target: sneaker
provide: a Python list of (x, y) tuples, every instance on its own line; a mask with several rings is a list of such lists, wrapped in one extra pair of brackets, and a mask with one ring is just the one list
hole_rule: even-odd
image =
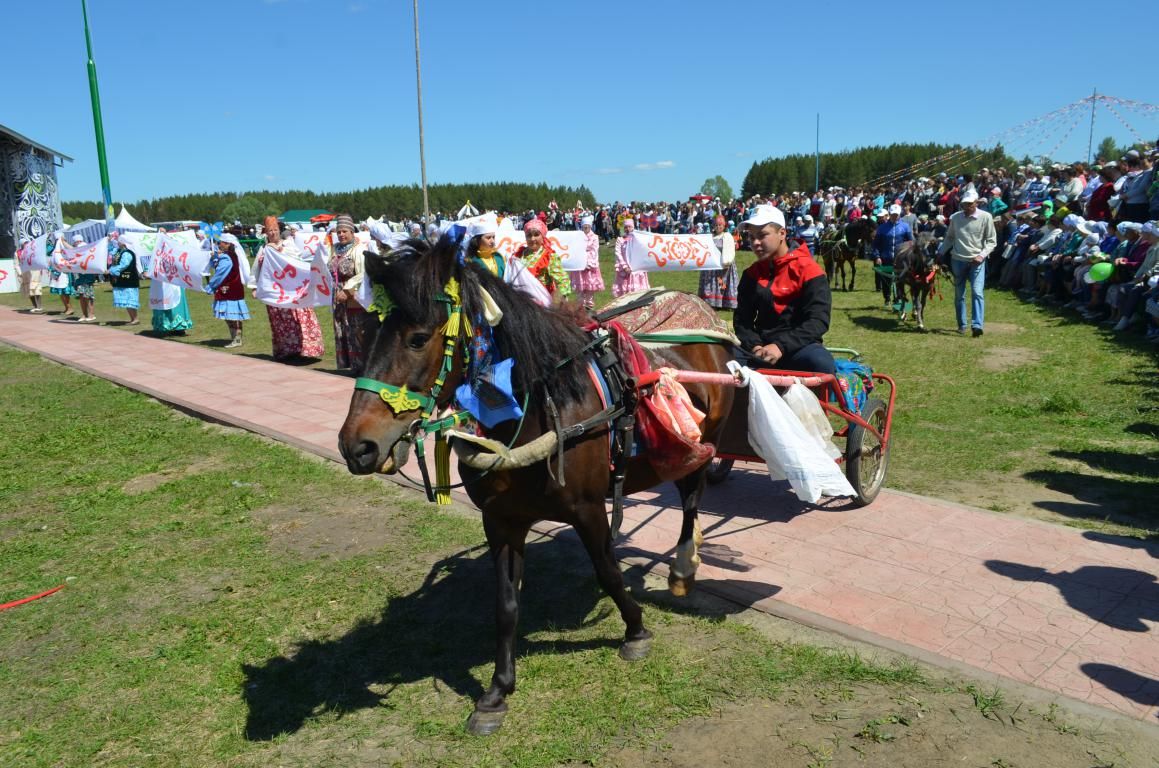
[(45, 310), (39, 307), (35, 307), (28, 311), (31, 314), (44, 314)]
[(241, 346), (242, 342), (237, 339), (233, 339), (223, 347), (226, 349), (236, 348)]
[(976, 328), (972, 328), (972, 337), (976, 338), (983, 336), (983, 329), (979, 327), (974, 327)]
[(963, 326), (958, 328), (957, 333), (960, 335), (965, 336), (967, 331), (967, 328)]

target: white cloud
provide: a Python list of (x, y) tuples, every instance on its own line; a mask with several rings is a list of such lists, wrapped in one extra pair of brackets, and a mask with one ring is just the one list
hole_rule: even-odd
[(622, 168), (609, 167), (607, 168), (601, 168), (595, 169), (594, 173), (598, 175), (609, 175), (618, 174), (623, 172)]
[(274, 181), (278, 178), (274, 175), (273, 175), (268, 174), (263, 177), (265, 181), (270, 182)]
[(652, 163), (639, 163), (633, 166), (634, 169), (640, 171), (648, 171), (665, 169), (669, 169), (675, 167), (675, 162), (670, 160), (663, 160)]

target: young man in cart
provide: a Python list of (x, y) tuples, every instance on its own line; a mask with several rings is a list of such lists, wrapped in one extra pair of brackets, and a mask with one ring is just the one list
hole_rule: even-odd
[(741, 361), (752, 367), (835, 374), (835, 362), (823, 344), (823, 336), (829, 327), (831, 312), (831, 295), (824, 270), (814, 259), (805, 243), (798, 243), (791, 249), (783, 213), (774, 205), (764, 204), (756, 207), (752, 216), (744, 221), (757, 261), (744, 272), (738, 284), (737, 308), (734, 314), (734, 331), (741, 343)]

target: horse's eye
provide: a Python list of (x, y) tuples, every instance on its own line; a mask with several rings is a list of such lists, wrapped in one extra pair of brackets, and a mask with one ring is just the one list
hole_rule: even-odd
[(425, 347), (430, 338), (430, 334), (420, 333), (415, 333), (408, 338), (406, 343), (408, 347), (415, 350), (419, 350)]

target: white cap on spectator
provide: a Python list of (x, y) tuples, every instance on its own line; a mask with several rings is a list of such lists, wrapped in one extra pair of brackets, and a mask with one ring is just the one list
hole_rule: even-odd
[(1141, 224), (1134, 222), (1120, 222), (1117, 226), (1118, 231), (1122, 234), (1124, 234), (1129, 231), (1141, 232), (1142, 228)]
[(1001, 195), (1001, 191), (1002, 191), (1000, 187), (995, 186), (991, 190), (991, 194), (995, 196)]
[(786, 225), (783, 213), (776, 207), (770, 204), (764, 204), (756, 206), (752, 216), (741, 223), (745, 225), (760, 227), (770, 224), (774, 224), (781, 228), (785, 228)]
[(938, 222), (943, 223), (945, 222), (945, 216), (942, 214), (937, 214), (936, 219)]
[(960, 198), (960, 202), (963, 203), (978, 202), (979, 196), (975, 189), (969, 188)]
[(1153, 221), (1142, 224), (1141, 229), (1141, 233), (1148, 236), (1155, 237), (1159, 236), (1159, 227), (1156, 226), (1156, 222)]
[(888, 211), (889, 215), (899, 215), (903, 212), (901, 206), (895, 203), (889, 206)]
[(804, 221), (810, 223), (811, 223), (815, 220), (811, 214), (806, 214), (804, 217)]
[(72, 241), (73, 244), (84, 244), (84, 238), (78, 234), (73, 236)]

